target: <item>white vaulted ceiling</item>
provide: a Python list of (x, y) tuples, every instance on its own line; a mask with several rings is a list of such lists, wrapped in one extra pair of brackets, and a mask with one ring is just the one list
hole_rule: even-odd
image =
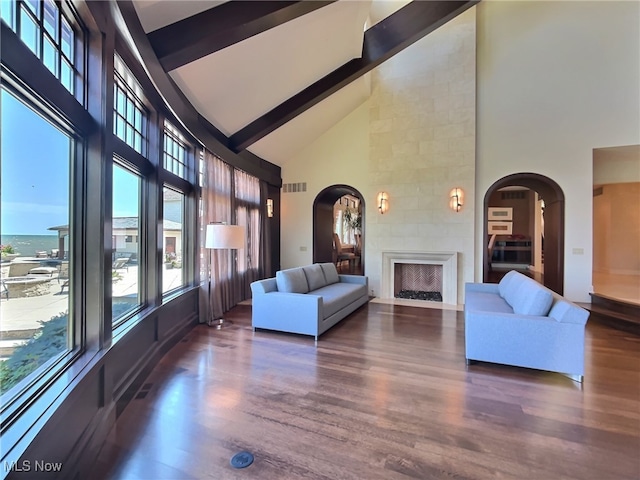
[[(353, 59), (362, 56), (364, 31), (406, 5), (409, 1), (359, 0), (339, 0), (293, 19), (171, 70), (168, 74), (198, 112), (228, 138), (232, 135), (314, 83)], [(282, 165), (295, 153), (313, 141), (364, 102), (370, 94), (368, 74), (356, 79), (248, 146), (247, 150), (272, 163)], [(225, 3), (220, 1), (133, 0), (141, 24), (147, 34)]]

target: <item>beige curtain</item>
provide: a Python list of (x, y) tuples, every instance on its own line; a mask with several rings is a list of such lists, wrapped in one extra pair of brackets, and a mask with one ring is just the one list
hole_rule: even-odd
[[(264, 276), (265, 245), (264, 204), (261, 198), (265, 195), (266, 183), (262, 188), (259, 179), (242, 171), (235, 169), (213, 154), (204, 150), (202, 171), (200, 226), (200, 252), (201, 256), (200, 299), (201, 322), (221, 317), (224, 313), (241, 301), (251, 297), (250, 283)], [(204, 249), (206, 224), (220, 222), (244, 226), (246, 230), (246, 249), (237, 251)]]
[(235, 199), (235, 209), (237, 224), (245, 226), (247, 236), (246, 243), (247, 247), (244, 252), (238, 250), (238, 273), (235, 284), (236, 302), (241, 301), (251, 296), (250, 283), (259, 278), (259, 267), (261, 263), (260, 252), (260, 228), (261, 206), (260, 183), (259, 179), (240, 170), (235, 170), (234, 175)]
[(201, 322), (220, 317), (236, 303), (233, 297), (233, 264), (230, 250), (212, 250), (204, 248), (206, 225), (210, 223), (233, 223), (232, 212), (232, 182), (233, 168), (218, 157), (205, 150), (204, 155), (202, 190), (202, 209), (200, 230), (201, 234), (201, 254), (202, 262), (201, 293), (200, 298), (208, 300), (205, 305), (201, 305), (201, 312), (206, 312), (205, 317), (201, 316)]

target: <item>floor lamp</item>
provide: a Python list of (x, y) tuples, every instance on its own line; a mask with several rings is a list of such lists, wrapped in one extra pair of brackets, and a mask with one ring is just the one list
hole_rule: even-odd
[(222, 318), (214, 318), (213, 310), (211, 304), (211, 289), (213, 265), (213, 254), (212, 250), (217, 249), (231, 250), (234, 249), (243, 249), (245, 246), (245, 227), (236, 225), (230, 225), (222, 223), (211, 223), (206, 226), (205, 239), (205, 248), (210, 249), (209, 293), (209, 315), (206, 323), (219, 329), (232, 323), (230, 321), (226, 321)]

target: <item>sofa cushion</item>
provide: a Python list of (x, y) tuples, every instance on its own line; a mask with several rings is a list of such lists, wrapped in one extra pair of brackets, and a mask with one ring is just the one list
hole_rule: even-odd
[[(548, 314), (553, 302), (553, 296), (551, 292), (540, 285), (536, 285), (532, 289), (530, 285), (526, 284), (521, 287), (521, 297), (519, 302), (513, 306), (514, 310), (514, 313), (518, 314), (540, 316), (545, 316)], [(532, 284), (537, 282), (531, 280)]]
[(501, 279), (498, 285), (499, 293), (501, 297), (507, 301), (511, 306), (513, 301), (515, 303), (519, 287), (520, 287), (520, 278), (521, 274), (514, 270), (511, 270)]
[(305, 274), (302, 268), (298, 267), (298, 268), (283, 270), (276, 272), (276, 282), (278, 287), (278, 291), (290, 293), (305, 293), (310, 292)]
[(303, 267), (304, 272), (307, 280), (309, 291), (313, 291), (326, 285), (325, 276), (321, 267), (319, 264), (315, 264)]
[(328, 285), (339, 282), (339, 276), (336, 267), (333, 263), (322, 263), (320, 265), (322, 269), (325, 276), (326, 284)]
[(504, 299), (513, 309), (514, 313), (524, 315), (547, 316), (553, 302), (553, 296), (552, 292), (534, 280), (516, 271), (510, 271), (499, 284), (499, 293)]
[(355, 284), (339, 282), (321, 288), (313, 292), (313, 295), (318, 295), (322, 297), (323, 307), (323, 318), (327, 318), (362, 297), (367, 295), (366, 285), (360, 284)]
[(512, 307), (502, 298), (500, 296), (493, 293), (477, 292), (469, 292), (465, 298), (465, 310), (470, 311), (492, 312), (505, 313), (514, 313)]
[(549, 313), (549, 316), (559, 322), (574, 323), (581, 325), (585, 325), (589, 316), (588, 311), (574, 304), (563, 299), (557, 299), (554, 304)]

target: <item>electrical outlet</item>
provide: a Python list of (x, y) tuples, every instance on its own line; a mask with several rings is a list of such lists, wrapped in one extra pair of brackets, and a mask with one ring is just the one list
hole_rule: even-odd
[(573, 254), (576, 255), (583, 255), (584, 253), (584, 249), (582, 248), (573, 248), (572, 251)]
[(305, 252), (307, 251), (307, 247), (305, 246), (300, 246), (300, 251)]

